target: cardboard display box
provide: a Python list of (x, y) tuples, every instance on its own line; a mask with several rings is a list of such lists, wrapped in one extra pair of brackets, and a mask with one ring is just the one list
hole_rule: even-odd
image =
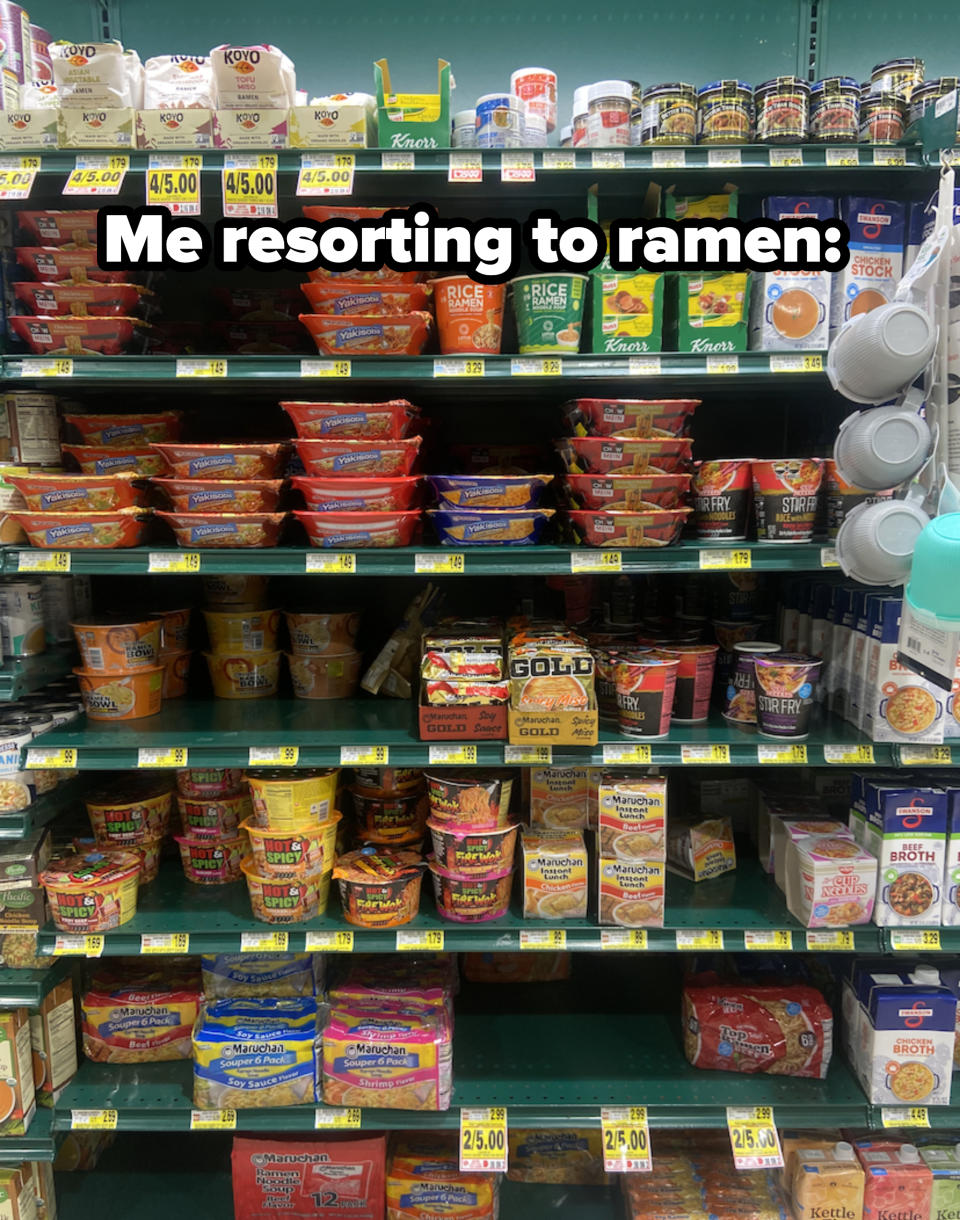
[(367, 106), (331, 99), (323, 104), (291, 107), (289, 114), (289, 144), (291, 148), (304, 149), (338, 148), (343, 149), (359, 149), (377, 146), (377, 123), (375, 113)]
[(421, 740), (436, 741), (464, 741), (507, 740), (507, 708), (505, 704), (474, 706), (433, 706), (421, 705), (418, 710), (419, 716), (419, 731)]
[(213, 112), (213, 128), (214, 146), (219, 149), (277, 150), (288, 147), (288, 110), (279, 108), (252, 108), (243, 110), (218, 110)]
[(168, 150), (201, 151), (213, 148), (213, 110), (199, 108), (167, 108), (160, 110), (137, 110), (136, 115), (136, 147), (143, 150)]
[(25, 151), (57, 148), (58, 142), (58, 111), (54, 109), (14, 110), (0, 112), (0, 150), (6, 151), (19, 150)]
[(511, 744), (526, 745), (596, 745), (598, 741), (598, 713), (596, 709), (584, 711), (539, 711), (508, 708), (508, 739)]
[(134, 131), (135, 111), (131, 108), (87, 109), (67, 110), (61, 108), (58, 112), (58, 139), (61, 148), (127, 150), (134, 146)]
[(387, 58), (385, 58), (374, 62), (374, 69), (378, 110), (379, 144), (382, 149), (405, 150), (449, 148), (451, 139), (450, 97), (451, 91), (451, 68), (447, 61), (438, 58), (438, 88), (436, 94), (393, 93)]

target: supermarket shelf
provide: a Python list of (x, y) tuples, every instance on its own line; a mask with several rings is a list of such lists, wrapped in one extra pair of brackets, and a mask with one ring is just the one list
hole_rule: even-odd
[(79, 791), (77, 784), (71, 780), (61, 784), (53, 791), (41, 797), (26, 809), (21, 811), (0, 813), (0, 840), (16, 840), (22, 838), (51, 821), (78, 799)]
[[(350, 751), (385, 746), (391, 763), (408, 766), (431, 765), (431, 745), (419, 740), (415, 720), (416, 708), (407, 701), (370, 698), (326, 701), (322, 706), (310, 700), (276, 698), (256, 701), (210, 700), (168, 701), (156, 716), (125, 722), (93, 721), (84, 717), (44, 735), (29, 750), (77, 750), (76, 765), (81, 770), (124, 769), (138, 767), (140, 749), (188, 748), (190, 766), (249, 766), (251, 750), (288, 746), (299, 747), (299, 766), (316, 766), (365, 761), (386, 763), (387, 757), (355, 758)], [(682, 764), (684, 746), (719, 746), (728, 751), (730, 763), (756, 766), (766, 747), (779, 745), (732, 726), (714, 711), (705, 725), (675, 725), (667, 738), (649, 741), (651, 764)], [(870, 758), (855, 757), (855, 748), (871, 746), (867, 738), (834, 716), (816, 717), (805, 744), (808, 764), (823, 764), (825, 747), (847, 751), (844, 762), (864, 766)], [(558, 765), (596, 765), (625, 762), (621, 750), (639, 743), (602, 729), (598, 746), (556, 746), (551, 761)], [(506, 742), (483, 742), (476, 744), (477, 764), (500, 766), (515, 759), (505, 754)], [(893, 765), (893, 752), (890, 744), (872, 744), (873, 760), (877, 765)], [(434, 746), (433, 765), (442, 765), (447, 742)], [(34, 755), (46, 758), (48, 765), (73, 766), (73, 761)], [(716, 756), (696, 762), (724, 762)]]
[[(623, 947), (607, 942), (618, 930), (597, 927), (594, 903), (589, 918), (554, 922), (523, 919), (521, 903), (515, 898), (508, 914), (493, 923), (462, 924), (441, 919), (430, 894), (430, 877), (423, 878), (424, 895), (419, 916), (401, 929), (354, 929), (343, 917), (338, 900), (332, 896), (327, 913), (308, 922), (277, 929), (253, 918), (246, 886), (242, 881), (226, 886), (198, 886), (185, 880), (179, 861), (163, 864), (158, 879), (140, 891), (137, 914), (131, 921), (104, 935), (102, 956), (135, 955), (141, 951), (141, 938), (188, 933), (191, 953), (239, 952), (245, 936), (267, 935), (275, 930), (288, 932), (288, 950), (298, 952), (318, 947), (317, 934), (352, 931), (354, 952), (394, 952), (398, 947), (398, 934), (443, 932), (446, 951), (513, 952), (524, 946), (523, 933), (562, 932), (567, 950), (607, 952)], [(646, 949), (652, 952), (674, 952), (687, 934), (721, 930), (725, 950), (743, 951), (747, 932), (787, 932), (786, 942), (773, 947), (777, 953), (807, 950), (803, 927), (790, 915), (772, 877), (762, 872), (756, 859), (745, 858), (734, 873), (698, 885), (668, 874), (665, 929), (646, 929)], [(872, 925), (852, 929), (853, 947), (860, 952), (879, 953), (883, 947), (880, 930)], [(58, 934), (50, 923), (37, 938), (41, 953), (54, 952)]]
[(6, 1165), (19, 1163), (23, 1161), (43, 1161), (50, 1162), (54, 1160), (56, 1140), (53, 1131), (53, 1112), (49, 1109), (38, 1107), (27, 1134), (21, 1135), (0, 1137), (0, 1164)]
[[(525, 1126), (599, 1125), (602, 1106), (643, 1104), (653, 1128), (725, 1127), (727, 1106), (773, 1105), (778, 1126), (868, 1126), (870, 1106), (845, 1064), (835, 1059), (825, 1081), (701, 1071), (685, 1063), (674, 1016), (623, 1014), (458, 1014), (454, 1042), (454, 1107), (444, 1112), (363, 1109), (361, 1125), (363, 1129), (457, 1128), (460, 1107), (507, 1106), (510, 1123)], [(54, 1113), (54, 1130), (69, 1130), (72, 1110), (115, 1109), (118, 1131), (186, 1131), (190, 1126), (192, 1071), (189, 1062), (130, 1066), (84, 1063), (58, 1102)], [(309, 1106), (237, 1111), (237, 1127), (243, 1131), (314, 1131), (315, 1107)]]
[(74, 650), (70, 648), (51, 648), (38, 655), (22, 658), (11, 658), (0, 664), (0, 703), (14, 700), (39, 689), (48, 683), (63, 677), (69, 673), (74, 660)]
[[(71, 972), (71, 964), (65, 959), (53, 962), (47, 969), (36, 970), (0, 969), (0, 1008), (36, 1008), (51, 989)], [(4, 1142), (0, 1139), (0, 1149)]]

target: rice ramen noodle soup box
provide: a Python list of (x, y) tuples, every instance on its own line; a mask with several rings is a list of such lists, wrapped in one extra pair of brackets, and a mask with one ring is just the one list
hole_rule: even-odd
[[(828, 347), (831, 273), (820, 271), (780, 271), (755, 273), (753, 279), (750, 318), (750, 347), (754, 350), (822, 350)], [(774, 220), (810, 218), (816, 220), (827, 220), (835, 214), (834, 202), (829, 198), (769, 197), (763, 201), (763, 216)]]
[(864, 846), (880, 859), (879, 885), (873, 921), (882, 926), (927, 926), (939, 922), (944, 876), (946, 846), (947, 794), (939, 788), (904, 787), (895, 783), (877, 783), (867, 780), (864, 789), (866, 820)]
[(786, 898), (788, 909), (807, 928), (844, 928), (869, 922), (874, 909), (877, 881), (877, 859), (850, 837), (808, 835), (787, 840), (786, 881)]
[(876, 1105), (948, 1105), (950, 1101), (956, 1026), (957, 999), (949, 989), (938, 985), (914, 984), (910, 986), (875, 986), (870, 993), (865, 1009), (866, 1022), (863, 1059), (860, 1065), (861, 1081), (870, 1103)]
[(524, 918), (552, 919), (585, 918), (587, 913), (588, 883), (588, 857), (582, 833), (578, 831), (548, 830), (532, 830), (524, 828), (521, 849)]

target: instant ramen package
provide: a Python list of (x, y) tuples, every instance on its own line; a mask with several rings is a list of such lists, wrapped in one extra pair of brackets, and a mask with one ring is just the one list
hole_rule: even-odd
[(313, 1220), (339, 1220), (346, 1215), (355, 1220), (383, 1220), (384, 1180), (386, 1145), (385, 1135), (355, 1134), (293, 1139), (288, 1136), (264, 1138), (234, 1138), (232, 1156), (234, 1220), (262, 1220), (266, 1216), (289, 1220), (308, 1216)]
[(694, 1067), (746, 1073), (763, 1073), (825, 1079), (832, 1052), (833, 1015), (820, 992), (806, 985), (769, 984), (752, 986), (745, 983), (729, 984), (720, 982), (691, 980), (684, 987), (682, 1006), (684, 1047), (687, 1059)]
[(511, 1181), (579, 1185), (602, 1185), (610, 1180), (605, 1172), (601, 1133), (599, 1129), (536, 1130), (511, 1127), (508, 1134), (509, 1144), (508, 1177)]
[(242, 953), (238, 954), (208, 954), (201, 957), (203, 992), (208, 999), (231, 998), (276, 998), (311, 997), (323, 994), (324, 978), (323, 956), (318, 954), (292, 954), (280, 953), (260, 954)]
[(397, 1136), (392, 1148), (386, 1183), (387, 1220), (426, 1220), (438, 1216), (448, 1217), (452, 1220), (496, 1220), (499, 1213), (499, 1176), (491, 1174), (460, 1172), (457, 1132), (404, 1132)]
[(106, 967), (97, 971), (81, 1001), (83, 1046), (86, 1057), (96, 1062), (138, 1063), (191, 1059), (192, 1033), (202, 1000), (194, 969), (140, 969), (132, 971)]

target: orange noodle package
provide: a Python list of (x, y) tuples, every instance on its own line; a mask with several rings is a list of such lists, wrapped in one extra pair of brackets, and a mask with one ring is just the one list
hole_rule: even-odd
[(377, 403), (346, 403), (287, 401), (280, 404), (293, 423), (298, 437), (306, 439), (346, 438), (370, 440), (375, 439), (397, 440), (407, 436), (418, 417), (419, 411), (404, 398)]

